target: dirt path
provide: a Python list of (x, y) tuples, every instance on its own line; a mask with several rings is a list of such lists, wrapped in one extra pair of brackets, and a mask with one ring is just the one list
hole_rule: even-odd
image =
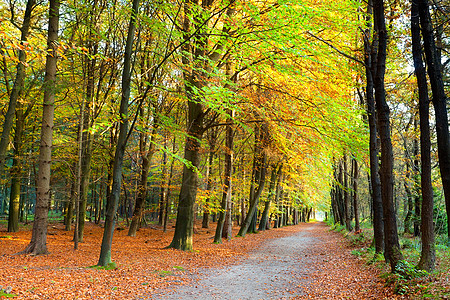
[(228, 266), (221, 269), (205, 269), (192, 276), (191, 284), (187, 285), (173, 286), (166, 290), (153, 295), (152, 299), (393, 299), (397, 298), (384, 288), (375, 271), (363, 265), (353, 256), (340, 235), (329, 231), (324, 223), (312, 223), (301, 227), (300, 231), (291, 236), (271, 240), (262, 246), (252, 251), (248, 258), (235, 265)]

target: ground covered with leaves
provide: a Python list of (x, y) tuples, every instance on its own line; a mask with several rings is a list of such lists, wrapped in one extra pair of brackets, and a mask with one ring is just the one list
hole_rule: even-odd
[[(139, 230), (136, 237), (127, 237), (127, 230), (116, 230), (113, 241), (112, 256), (117, 268), (113, 270), (100, 270), (88, 267), (97, 263), (103, 229), (95, 225), (87, 224), (84, 242), (79, 245), (79, 250), (73, 251), (72, 232), (63, 231), (63, 224), (49, 226), (48, 247), (50, 254), (44, 256), (14, 255), (19, 251), (23, 250), (30, 240), (31, 230), (25, 230), (14, 233), (7, 233), (3, 227), (0, 233), (0, 284), (3, 288), (10, 287), (9, 293), (17, 295), (17, 299), (151, 299), (153, 294), (164, 289), (177, 289), (180, 285), (192, 283), (197, 272), (206, 268), (220, 268), (233, 264), (238, 264), (247, 257), (252, 250), (263, 245), (273, 239), (291, 236), (303, 230), (308, 230), (309, 224), (302, 224), (267, 231), (257, 234), (249, 234), (242, 238), (235, 238), (220, 245), (213, 244), (214, 224), (208, 229), (202, 229), (197, 223), (194, 241), (194, 251), (186, 252), (165, 248), (171, 241), (173, 234), (173, 227), (165, 233), (160, 227), (154, 225)], [(314, 266), (310, 271), (300, 275), (310, 283), (302, 288), (306, 296), (293, 295), (288, 298), (323, 299), (398, 299), (378, 276), (379, 271), (366, 265), (352, 254), (348, 243), (340, 234), (329, 231), (325, 224), (321, 224), (309, 233), (321, 242), (306, 251), (303, 257), (298, 257), (299, 263), (308, 263)], [(237, 234), (238, 227), (234, 228)]]

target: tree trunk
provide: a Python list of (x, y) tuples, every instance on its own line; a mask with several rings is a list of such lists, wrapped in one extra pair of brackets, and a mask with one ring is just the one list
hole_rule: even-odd
[(276, 189), (275, 189), (277, 182), (281, 176), (282, 168), (282, 164), (279, 164), (278, 168), (277, 169), (277, 165), (273, 165), (273, 167), (271, 175), (267, 201), (266, 199), (265, 204), (264, 210), (262, 214), (258, 229), (259, 231), (263, 231), (267, 228), (270, 205), (270, 204), (275, 195)]
[(50, 187), (52, 138), (54, 117), (54, 105), (56, 85), (56, 67), (57, 61), (56, 48), (58, 35), (59, 19), (59, 10), (60, 4), (59, 0), (50, 0), (49, 7), (49, 19), (47, 44), (48, 54), (46, 58), (46, 70), (44, 82), (43, 117), (42, 119), (40, 145), (39, 164), (39, 172), (37, 180), (36, 206), (35, 209), (35, 219), (33, 225), (31, 241), (22, 253), (30, 253), (34, 255), (47, 254), (47, 223), (50, 197), (51, 193)]
[(431, 175), (431, 146), (430, 135), (429, 112), (429, 105), (428, 90), (426, 72), (422, 58), (421, 43), (418, 10), (418, 0), (413, 0), (411, 11), (411, 26), (412, 48), (414, 64), (418, 87), (419, 98), (420, 131), (421, 165), (422, 209), (421, 221), (422, 229), (422, 234), (421, 238), (422, 244), (421, 257), (417, 268), (431, 272), (434, 270), (436, 257), (435, 250), (435, 245), (433, 219), (433, 195)]
[[(17, 103), (22, 91), (24, 84), (24, 80), (26, 75), (25, 70), (27, 64), (26, 59), (26, 50), (21, 48), (18, 52), (18, 61), (15, 80), (10, 96), (8, 107), (4, 120), (2, 133), (0, 141), (0, 173), (3, 173), (3, 170), (6, 158), (6, 153), (9, 142), (10, 133), (12, 126)], [(28, 0), (21, 29), (21, 38), (20, 36), (21, 46), (25, 45), (29, 35), (31, 21), (32, 11), (35, 8), (36, 0)]]
[(84, 111), (82, 120), (83, 124), (83, 130), (81, 136), (81, 144), (82, 148), (81, 157), (80, 192), (79, 214), (78, 225), (78, 236), (79, 242), (83, 242), (84, 236), (84, 228), (86, 216), (86, 209), (89, 186), (89, 182), (91, 167), (91, 162), (93, 147), (93, 139), (89, 129), (92, 125), (91, 118), (91, 105), (93, 97), (94, 81), (93, 83), (95, 61), (90, 61), (87, 73), (88, 79), (86, 95), (86, 101), (84, 107)]
[(22, 106), (19, 102), (17, 106), (16, 117), (16, 126), (14, 140), (14, 154), (13, 165), (10, 172), (11, 178), (10, 203), (9, 209), (8, 224), (8, 232), (17, 232), (19, 229), (19, 221), (21, 185), (22, 153), (22, 138), (24, 129), (25, 119)]
[(207, 167), (206, 174), (206, 189), (208, 196), (206, 199), (203, 216), (202, 224), (202, 228), (209, 228), (209, 224), (210, 208), (209, 209), (211, 199), (210, 196), (211, 191), (213, 186), (212, 185), (212, 177), (211, 175), (214, 158), (217, 138), (217, 132), (214, 127), (211, 131), (210, 129), (210, 135), (208, 139), (209, 149), (209, 154)]
[(343, 167), (341, 163), (339, 163), (339, 167), (338, 180), (339, 184), (338, 189), (337, 202), (339, 211), (339, 215), (340, 219), (339, 222), (341, 225), (345, 225), (346, 219), (345, 209), (344, 200), (344, 196), (342, 187), (344, 186), (343, 177)]
[(352, 178), (353, 184), (353, 204), (355, 223), (355, 232), (358, 232), (360, 229), (359, 215), (358, 198), (358, 182), (359, 172), (358, 163), (355, 158), (352, 158), (353, 174)]
[(348, 173), (347, 160), (347, 155), (345, 151), (343, 159), (343, 176), (344, 180), (343, 184), (344, 188), (344, 206), (345, 222), (346, 228), (349, 232), (352, 231), (351, 220), (351, 201), (349, 195)]
[(122, 77), (122, 96), (119, 111), (120, 120), (119, 133), (114, 159), (113, 173), (112, 176), (113, 182), (110, 194), (107, 200), (106, 217), (99, 260), (97, 265), (102, 266), (106, 266), (111, 263), (111, 251), (112, 241), (115, 223), (114, 219), (116, 214), (119, 202), (122, 177), (122, 168), (127, 139), (128, 129), (128, 106), (130, 95), (131, 78), (132, 68), (132, 49), (136, 24), (136, 17), (139, 5), (139, 0), (133, 0), (131, 15), (127, 36)]
[[(225, 218), (229, 208), (230, 217), (231, 215), (231, 192), (233, 157), (233, 130), (232, 125), (226, 125), (225, 150), (225, 157), (224, 182), (222, 195), (221, 208), (215, 234), (214, 243), (222, 244), (222, 234)], [(228, 110), (227, 112), (230, 117), (227, 120), (227, 122), (231, 123), (233, 119), (234, 115), (233, 111)]]
[[(376, 56), (378, 43), (378, 39), (375, 30), (373, 34), (373, 42), (370, 43), (369, 38), (371, 34), (370, 29), (370, 18), (367, 19), (369, 30), (366, 30), (364, 40), (365, 55), (366, 91), (367, 113), (368, 117), (369, 129), (370, 181), (372, 189), (371, 200), (372, 198), (373, 223), (374, 233), (375, 249), (376, 253), (382, 253), (384, 250), (384, 235), (383, 212), (381, 193), (381, 184), (379, 174), (379, 160), (378, 156), (379, 152), (379, 148), (377, 136), (376, 113), (375, 107), (374, 90), (374, 84), (373, 79), (376, 72)], [(367, 14), (368, 16), (372, 15), (373, 1), (369, 0), (368, 5)]]
[[(168, 231), (167, 230), (167, 227), (169, 211), (170, 202), (171, 186), (172, 176), (173, 178), (174, 164), (175, 160), (173, 159), (172, 159), (169, 176), (167, 184), (167, 190), (166, 197), (165, 201), (166, 201), (164, 206), (165, 208), (164, 218), (163, 227), (164, 232)], [(173, 144), (173, 148), (172, 150), (174, 154), (175, 152), (175, 138), (174, 136)]]
[[(184, 36), (186, 41), (190, 40), (190, 36), (192, 28), (198, 32), (191, 42), (183, 44), (182, 49), (185, 54), (182, 58), (182, 62), (185, 67), (183, 74), (185, 82), (185, 93), (188, 100), (187, 135), (185, 146), (184, 159), (189, 162), (189, 166), (185, 164), (183, 168), (182, 183), (179, 198), (174, 237), (169, 247), (182, 250), (192, 250), (192, 240), (194, 221), (194, 209), (197, 191), (200, 159), (201, 140), (205, 129), (203, 124), (205, 115), (204, 108), (202, 101), (203, 95), (200, 95), (202, 87), (206, 84), (204, 81), (207, 76), (203, 70), (207, 69), (206, 60), (206, 48), (208, 43), (206, 31), (208, 24), (207, 18), (212, 2), (207, 1), (203, 1), (198, 8), (199, 11), (193, 11), (189, 1), (186, 1), (184, 5), (185, 15), (183, 25)], [(197, 22), (192, 22), (192, 18)], [(189, 57), (188, 53), (193, 55)]]
[[(414, 191), (414, 221), (413, 232), (415, 237), (419, 236), (421, 231), (420, 225), (421, 221), (421, 199), (420, 194), (421, 186), (419, 172), (420, 168), (419, 163), (419, 148), (418, 141), (416, 137), (414, 137), (413, 142), (413, 153), (414, 157), (413, 161)], [(414, 118), (414, 129), (416, 133), (418, 130), (417, 118)]]
[(450, 240), (450, 141), (447, 110), (447, 98), (445, 93), (441, 71), (441, 65), (437, 49), (435, 44), (432, 24), (427, 0), (418, 0), (418, 6), (421, 28), (424, 44), (424, 50), (428, 69), (427, 69), (433, 97), (433, 103), (435, 114), (439, 164), (444, 192), (447, 213), (448, 237)]
[(383, 0), (374, 0), (374, 23), (375, 21), (378, 37), (378, 46), (376, 75), (374, 79), (375, 96), (379, 134), (381, 143), (381, 166), (380, 170), (381, 186), (381, 191), (383, 207), (385, 246), (386, 246), (385, 253), (386, 257), (390, 264), (392, 272), (395, 272), (396, 266), (399, 261), (404, 258), (401, 252), (398, 238), (396, 218), (393, 197), (393, 156), (392, 145), (390, 135), (390, 110), (385, 97), (384, 79), (385, 71), (387, 40), (387, 33), (385, 23)]
[(250, 188), (249, 205), (248, 211), (245, 219), (241, 226), (239, 231), (238, 236), (245, 236), (251, 224), (252, 220), (256, 215), (257, 207), (259, 198), (263, 190), (265, 182), (265, 176), (267, 167), (266, 162), (267, 157), (265, 152), (263, 151), (266, 138), (266, 125), (263, 125), (263, 128), (259, 128), (257, 124), (255, 131), (255, 145), (253, 174), (252, 183)]
[(404, 234), (411, 234), (413, 233), (411, 229), (413, 212), (414, 207), (413, 206), (413, 198), (409, 184), (409, 183), (411, 179), (411, 174), (408, 160), (407, 159), (406, 166), (406, 179), (404, 182), (404, 186), (407, 199), (406, 207), (407, 211), (404, 222)]
[[(136, 232), (139, 226), (142, 217), (142, 213), (144, 204), (147, 197), (148, 189), (147, 185), (148, 181), (148, 176), (150, 164), (153, 155), (155, 151), (154, 141), (156, 137), (157, 125), (154, 121), (152, 132), (151, 131), (150, 138), (148, 149), (146, 149), (146, 144), (144, 140), (143, 134), (141, 134), (141, 139), (140, 148), (142, 162), (141, 167), (141, 172), (140, 181), (137, 187), (137, 195), (131, 223), (130, 228), (129, 226), (128, 236), (136, 236)], [(162, 226), (162, 217), (160, 217), (161, 223)]]

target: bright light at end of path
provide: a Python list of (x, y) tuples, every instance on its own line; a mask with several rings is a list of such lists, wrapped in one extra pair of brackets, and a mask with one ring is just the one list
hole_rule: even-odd
[(325, 219), (325, 212), (319, 211), (317, 211), (316, 214), (315, 219), (318, 221), (324, 221)]

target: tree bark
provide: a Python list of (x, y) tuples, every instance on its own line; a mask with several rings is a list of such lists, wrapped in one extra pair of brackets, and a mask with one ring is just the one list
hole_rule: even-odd
[(351, 225), (351, 201), (349, 196), (349, 192), (348, 173), (348, 165), (347, 161), (348, 161), (346, 152), (345, 154), (344, 152), (343, 161), (343, 176), (344, 180), (343, 184), (344, 188), (343, 190), (344, 194), (344, 206), (345, 222), (346, 228), (349, 232), (353, 229)]
[(206, 189), (208, 196), (205, 201), (206, 201), (204, 209), (202, 224), (202, 228), (209, 228), (210, 204), (211, 199), (210, 195), (212, 188), (212, 177), (211, 175), (214, 158), (217, 138), (217, 132), (215, 128), (211, 128), (210, 135), (208, 139), (209, 148), (209, 152), (207, 168), (206, 173)]
[(359, 215), (358, 198), (358, 182), (359, 172), (358, 163), (356, 159), (352, 157), (352, 162), (353, 170), (352, 174), (353, 174), (352, 178), (353, 184), (353, 206), (355, 222), (355, 232), (358, 232), (360, 229)]
[(280, 163), (279, 166), (275, 164), (274, 163), (271, 175), (269, 188), (267, 200), (265, 201), (265, 205), (261, 218), (258, 230), (262, 231), (266, 230), (269, 219), (269, 214), (270, 204), (275, 195), (276, 189), (277, 179), (278, 181), (281, 176), (282, 168), (282, 163)]
[(47, 254), (47, 223), (50, 197), (51, 193), (50, 187), (52, 139), (54, 116), (54, 107), (56, 87), (56, 70), (57, 60), (56, 43), (58, 38), (59, 18), (59, 10), (60, 4), (59, 0), (50, 0), (49, 9), (48, 40), (47, 38), (48, 53), (46, 59), (46, 69), (44, 81), (43, 115), (41, 129), (39, 164), (39, 171), (37, 181), (36, 206), (35, 209), (35, 219), (33, 225), (31, 241), (22, 253), (30, 253), (34, 255)]
[[(373, 222), (375, 249), (376, 253), (382, 253), (384, 250), (384, 235), (383, 212), (381, 193), (381, 184), (379, 174), (379, 160), (378, 156), (379, 152), (379, 148), (377, 134), (377, 126), (374, 93), (374, 83), (373, 79), (376, 72), (376, 56), (378, 44), (378, 38), (374, 30), (372, 44), (369, 40), (371, 33), (371, 27), (370, 18), (367, 19), (368, 28), (365, 32), (364, 41), (365, 57), (366, 91), (367, 113), (368, 116), (369, 132), (370, 181), (372, 189), (371, 199), (372, 199)], [(367, 12), (368, 16), (373, 15), (373, 4), (372, 0), (369, 0)]]
[(120, 119), (119, 132), (114, 159), (113, 172), (112, 176), (113, 181), (111, 191), (107, 200), (106, 217), (104, 230), (98, 266), (106, 266), (112, 262), (111, 257), (111, 253), (112, 241), (115, 223), (115, 216), (119, 202), (122, 178), (122, 168), (127, 139), (128, 129), (128, 105), (130, 96), (130, 92), (132, 69), (132, 48), (134, 39), (134, 35), (136, 27), (136, 16), (138, 12), (139, 0), (133, 0), (131, 15), (127, 36), (122, 77), (122, 94), (119, 112)]
[(422, 211), (421, 219), (422, 231), (422, 247), (420, 260), (418, 264), (418, 268), (430, 272), (434, 271), (436, 258), (433, 219), (433, 195), (431, 175), (431, 144), (430, 135), (429, 112), (429, 102), (426, 72), (422, 58), (421, 42), (419, 20), (419, 14), (418, 0), (413, 0), (411, 11), (411, 24), (412, 50), (419, 95), (420, 134), (421, 162)]
[[(438, 149), (439, 164), (445, 199), (447, 215), (448, 228), (450, 228), (450, 141), (447, 110), (447, 97), (445, 93), (441, 70), (441, 63), (439, 59), (439, 55), (435, 43), (433, 29), (428, 4), (428, 0), (418, 0), (418, 8), (421, 28), (427, 65), (427, 71), (430, 81), (433, 98), (432, 102), (434, 107), (436, 124), (436, 129)], [(448, 237), (450, 240), (450, 230), (448, 230)]]
[[(145, 143), (141, 138), (141, 158), (142, 160), (140, 181), (138, 185), (137, 190), (138, 190), (130, 228), (129, 226), (128, 236), (136, 236), (136, 232), (139, 226), (142, 216), (143, 209), (145, 201), (147, 197), (148, 189), (148, 177), (150, 165), (153, 155), (155, 151), (154, 141), (156, 137), (157, 129), (157, 123), (154, 123), (152, 131), (150, 135), (150, 139), (149, 144), (147, 150)], [(163, 216), (160, 216), (160, 221), (162, 226)]]
[(264, 145), (266, 138), (266, 125), (261, 126), (264, 128), (259, 128), (257, 124), (255, 131), (255, 136), (254, 169), (251, 187), (250, 186), (249, 206), (247, 214), (245, 219), (241, 226), (239, 231), (238, 236), (245, 236), (251, 224), (252, 220), (256, 215), (257, 207), (259, 198), (263, 190), (265, 182), (265, 176), (267, 167), (266, 164), (267, 156), (264, 150)]
[(22, 153), (22, 140), (25, 122), (25, 117), (22, 106), (19, 102), (17, 106), (16, 117), (16, 125), (14, 139), (14, 154), (13, 165), (10, 172), (11, 178), (10, 201), (8, 220), (8, 232), (17, 232), (19, 229), (19, 221), (21, 185)]
[[(226, 215), (229, 209), (231, 210), (231, 191), (233, 155), (233, 129), (231, 124), (226, 126), (225, 149), (224, 183), (222, 195), (221, 208), (215, 234), (214, 243), (222, 244), (222, 233)], [(232, 111), (228, 110), (228, 115), (231, 117), (227, 119), (228, 124), (232, 122), (234, 115)]]
[[(420, 170), (419, 161), (419, 148), (418, 141), (416, 137), (414, 137), (413, 142), (413, 153), (414, 157), (413, 161), (414, 191), (414, 212), (413, 233), (415, 237), (419, 236), (421, 231), (421, 225), (420, 227), (421, 219), (421, 202), (422, 200), (420, 196), (421, 185), (419, 175)], [(414, 129), (416, 133), (418, 130), (418, 125), (417, 118), (414, 118)]]
[(395, 211), (393, 197), (393, 156), (392, 145), (390, 135), (390, 110), (386, 100), (384, 83), (386, 55), (387, 41), (387, 32), (385, 24), (384, 9), (384, 5), (383, 0), (374, 0), (374, 23), (375, 21), (378, 37), (378, 45), (376, 69), (376, 75), (374, 79), (375, 96), (379, 134), (381, 143), (381, 166), (380, 170), (381, 186), (381, 192), (383, 208), (385, 244), (385, 255), (391, 266), (392, 273), (396, 271), (396, 266), (399, 261), (403, 259), (399, 244)]

